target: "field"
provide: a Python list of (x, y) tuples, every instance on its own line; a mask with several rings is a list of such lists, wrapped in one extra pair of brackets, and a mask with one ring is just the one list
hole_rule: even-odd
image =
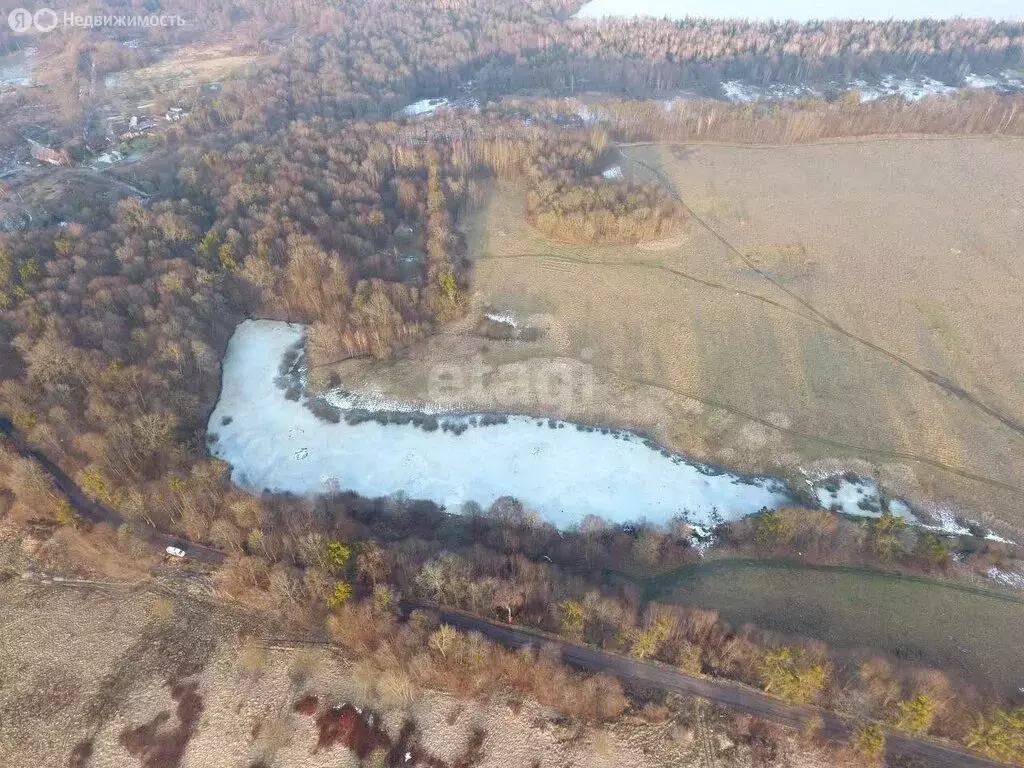
[[(340, 370), (347, 382), (392, 396), (464, 407), (517, 410), (645, 429), (676, 450), (736, 469), (793, 475), (849, 468), (876, 474), (887, 488), (933, 510), (949, 508), (986, 521), (1012, 537), (1024, 535), (1019, 499), (1024, 483), (1024, 345), (1018, 322), (1024, 311), (1024, 268), (1017, 253), (1024, 228), (1024, 141), (988, 138), (841, 142), (799, 147), (627, 146), (619, 160), (631, 178), (669, 185), (696, 215), (685, 232), (665, 241), (630, 247), (589, 247), (554, 243), (531, 231), (523, 219), (523, 191), (497, 184), (485, 208), (467, 232), (474, 264), (472, 317), (392, 364), (353, 363)], [(507, 312), (543, 334), (538, 342), (494, 342), (480, 337), (477, 323), (483, 311)]]
[[(606, 726), (567, 722), (558, 714), (512, 692), (467, 700), (409, 685), (400, 669), (390, 675), (328, 649), (292, 645), (262, 618), (245, 620), (203, 598), (190, 598), (161, 586), (51, 585), (27, 583), (16, 577), (0, 582), (4, 614), (0, 622), (0, 762), (6, 768), (130, 766), (203, 768), (273, 766), (277, 768), (404, 765), (401, 750), (393, 761), (373, 752), (361, 761), (340, 744), (318, 745), (318, 728), (294, 707), (307, 696), (316, 696), (322, 704), (348, 703), (380, 713), (383, 731), (397, 742), (406, 722), (415, 724), (409, 746), (419, 756), (416, 765), (486, 768), (547, 768), (564, 765), (661, 767), (703, 765), (701, 731), (722, 748), (725, 715), (701, 710), (683, 701), (681, 719), (652, 725), (628, 715)], [(732, 746), (719, 753), (719, 766), (751, 765), (749, 748)], [(819, 768), (820, 760), (797, 753), (785, 763), (793, 768)], [(148, 741), (149, 749), (132, 758), (126, 746)], [(469, 760), (469, 745), (482, 734), (479, 752)]]
[(837, 649), (864, 647), (893, 654), (906, 662), (936, 667), (978, 681), (985, 681), (1005, 694), (1014, 695), (1024, 676), (1024, 653), (1017, 642), (1007, 642), (1024, 631), (1024, 599), (1009, 593), (859, 568), (810, 566), (784, 561), (733, 559), (720, 559), (683, 568), (648, 582), (645, 597), (651, 601), (672, 602), (714, 609), (735, 628), (749, 622), (762, 629), (818, 639)]

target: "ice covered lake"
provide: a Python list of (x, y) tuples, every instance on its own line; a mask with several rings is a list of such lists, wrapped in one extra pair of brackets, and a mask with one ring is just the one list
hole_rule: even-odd
[(1003, 20), (1019, 20), (1024, 18), (1024, 9), (1019, 0), (909, 0), (896, 4), (882, 0), (852, 1), (823, 3), (818, 0), (782, 0), (770, 4), (752, 0), (609, 0), (591, 0), (576, 15), (580, 18), (590, 18), (648, 16), (678, 19), (697, 17), (717, 19), (782, 20), (862, 19), (873, 20), (930, 18), (943, 19), (960, 16), (970, 18), (993, 18)]
[[(294, 386), (286, 398), (287, 381), (281, 374), (283, 358), (301, 348), (304, 326), (277, 321), (248, 319), (238, 326), (229, 343), (223, 363), (221, 395), (207, 425), (210, 454), (231, 463), (233, 482), (256, 493), (266, 490), (309, 495), (349, 490), (370, 498), (402, 493), (410, 498), (430, 500), (457, 512), (468, 501), (487, 507), (498, 498), (511, 495), (549, 522), (566, 529), (593, 514), (615, 524), (643, 520), (662, 524), (681, 514), (696, 525), (709, 525), (782, 505), (792, 500), (788, 486), (776, 478), (740, 476), (677, 456), (636, 434), (523, 415), (443, 414), (405, 414), (406, 423), (348, 422), (343, 410), (337, 424), (317, 416), (306, 406), (306, 394)], [(830, 478), (809, 483), (822, 506), (855, 515), (878, 516), (882, 502), (877, 486), (866, 480)], [(913, 519), (909, 507), (897, 500), (885, 502), (894, 513)]]

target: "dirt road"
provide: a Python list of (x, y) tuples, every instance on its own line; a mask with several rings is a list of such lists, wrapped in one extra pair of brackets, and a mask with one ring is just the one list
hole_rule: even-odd
[[(850, 729), (841, 719), (825, 713), (788, 706), (750, 689), (726, 682), (688, 676), (671, 667), (640, 661), (578, 645), (520, 627), (497, 624), (476, 616), (424, 603), (405, 601), (400, 608), (406, 613), (417, 608), (435, 613), (442, 621), (462, 630), (475, 631), (507, 647), (516, 648), (546, 644), (556, 644), (565, 663), (582, 669), (612, 675), (632, 685), (649, 687), (689, 696), (696, 696), (788, 726), (800, 728), (814, 715), (822, 716), (824, 732), (831, 738), (843, 739), (849, 736)], [(66, 495), (78, 515), (87, 520), (117, 527), (126, 522), (116, 512), (88, 498), (72, 478), (44, 454), (31, 446), (9, 420), (0, 415), (0, 434), (5, 435), (20, 454), (36, 461), (49, 473), (58, 489)], [(890, 733), (887, 742), (889, 754), (913, 757), (939, 768), (994, 768), (1000, 764), (971, 754), (949, 745)], [(225, 553), (203, 545), (182, 541), (141, 523), (131, 522), (132, 530), (138, 536), (161, 550), (169, 544), (185, 544), (189, 557), (214, 566), (226, 560)]]
[[(0, 435), (6, 436), (20, 455), (35, 461), (49, 474), (55, 485), (66, 497), (77, 515), (84, 520), (94, 523), (105, 523), (117, 529), (127, 521), (113, 510), (89, 498), (67, 473), (42, 452), (32, 447), (10, 420), (0, 415)], [(138, 537), (161, 551), (171, 544), (178, 546), (184, 544), (190, 558), (211, 565), (219, 565), (225, 561), (226, 553), (200, 544), (190, 543), (164, 533), (140, 521), (130, 521), (131, 530)]]
[[(472, 615), (427, 604), (408, 601), (401, 606), (406, 611), (420, 609), (435, 613), (442, 621), (465, 631), (475, 631), (507, 647), (516, 648), (552, 643), (558, 647), (565, 662), (580, 669), (612, 675), (631, 685), (652, 688), (688, 696), (700, 697), (789, 727), (802, 728), (812, 716), (821, 716), (824, 734), (834, 739), (844, 740), (850, 736), (850, 726), (836, 717), (820, 711), (789, 706), (751, 689), (723, 681), (688, 676), (673, 667), (641, 661), (566, 642), (555, 637), (517, 627), (494, 623)], [(890, 732), (887, 739), (887, 749), (890, 757), (901, 756), (911, 757), (938, 768), (994, 768), (1000, 764), (964, 751), (954, 746)]]

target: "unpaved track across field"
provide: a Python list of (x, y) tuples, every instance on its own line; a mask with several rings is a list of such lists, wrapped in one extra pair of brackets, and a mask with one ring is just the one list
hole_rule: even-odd
[[(579, 358), (567, 353), (553, 355), (531, 354), (532, 360), (547, 357), (555, 359), (571, 358), (596, 369), (641, 386), (662, 390), (703, 403), (781, 433), (841, 450), (891, 459), (917, 462), (981, 484), (1018, 494), (1024, 494), (1024, 489), (1003, 481), (976, 473), (933, 458), (913, 453), (851, 443), (803, 430), (784, 426), (726, 402), (695, 391), (682, 389), (632, 373), (626, 373), (613, 366), (599, 363), (592, 359)], [(757, 294), (701, 278), (657, 262), (634, 262), (622, 260), (592, 260), (561, 255), (542, 256), (542, 266), (558, 263), (585, 265), (595, 267), (602, 266), (663, 271), (703, 286), (756, 300), (815, 324), (822, 325), (820, 321), (785, 304)], [(477, 261), (538, 260), (537, 254), (529, 253), (495, 256), (480, 256)], [(936, 379), (928, 378), (935, 383), (942, 378), (935, 375)]]
[(644, 168), (656, 177), (674, 199), (686, 210), (690, 217), (743, 263), (749, 269), (808, 311), (814, 320), (824, 327), (886, 357), (930, 383), (965, 402), (1019, 434), (1024, 435), (1024, 423), (1014, 416), (1004, 413), (989, 405), (957, 383), (929, 369), (920, 367), (902, 356), (849, 330), (759, 267), (729, 240), (692, 209), (686, 202), (660, 166), (655, 166), (621, 153), (624, 158)]

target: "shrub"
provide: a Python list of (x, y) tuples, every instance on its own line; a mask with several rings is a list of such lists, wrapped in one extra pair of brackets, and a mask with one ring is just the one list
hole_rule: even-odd
[(339, 540), (334, 540), (327, 543), (324, 560), (326, 567), (334, 573), (342, 573), (351, 557), (352, 551), (351, 547)]
[(886, 741), (885, 733), (882, 727), (876, 724), (868, 724), (858, 729), (854, 735), (854, 747), (857, 753), (864, 757), (877, 761), (881, 758), (884, 753)]
[(1017, 707), (1011, 710), (995, 709), (984, 715), (979, 716), (977, 721), (965, 740), (966, 745), (993, 759), (1007, 763), (1018, 764), (1024, 763), (1024, 707)]
[(352, 588), (350, 584), (346, 582), (338, 582), (335, 586), (328, 600), (328, 606), (332, 609), (338, 608), (345, 604), (352, 596)]
[(824, 664), (818, 663), (803, 649), (784, 647), (777, 650), (764, 652), (757, 670), (766, 691), (773, 694), (791, 704), (802, 705), (810, 703), (822, 692), (828, 677), (828, 667)]
[(934, 699), (925, 694), (919, 694), (913, 698), (898, 704), (894, 724), (896, 728), (913, 734), (920, 735), (928, 732), (935, 716), (936, 706)]
[(573, 639), (582, 639), (585, 628), (585, 613), (583, 605), (579, 601), (571, 600), (567, 600), (562, 602), (560, 606), (561, 618), (561, 630), (563, 634)]
[(778, 510), (764, 510), (757, 515), (754, 537), (755, 542), (759, 547), (769, 548), (778, 546), (786, 541), (792, 536), (793, 530), (792, 526)]

